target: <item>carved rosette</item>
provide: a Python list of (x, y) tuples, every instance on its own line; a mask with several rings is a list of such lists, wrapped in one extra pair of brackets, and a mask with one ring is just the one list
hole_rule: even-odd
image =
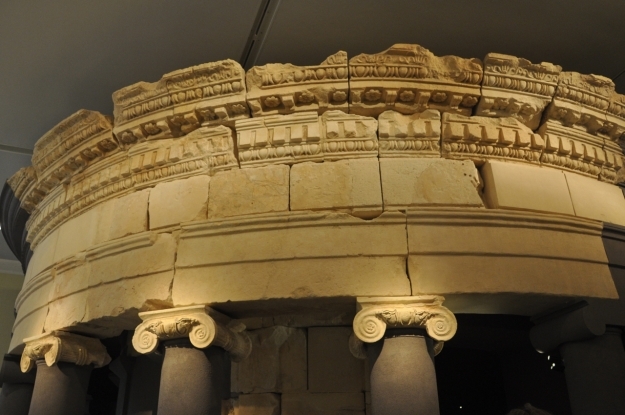
[(59, 362), (68, 362), (81, 366), (93, 364), (97, 368), (102, 367), (110, 363), (111, 359), (102, 343), (96, 339), (61, 331), (54, 331), (42, 335), (24, 339), (26, 345), (22, 355), (20, 365), (22, 372), (26, 373), (33, 369), (37, 360), (44, 359), (48, 366), (52, 366)]
[(137, 352), (144, 354), (153, 352), (158, 346), (160, 341), (189, 337), (191, 344), (197, 348), (202, 349), (211, 346), (219, 346), (229, 352), (233, 361), (237, 362), (246, 358), (251, 353), (251, 341), (245, 331), (243, 325), (237, 326), (232, 324), (227, 317), (205, 306), (193, 306), (187, 307), (139, 313), (139, 317), (144, 320), (135, 330), (132, 341), (133, 346)]
[(441, 304), (445, 298), (438, 296), (413, 296), (409, 297), (366, 297), (357, 299), (360, 310), (356, 315), (353, 322), (353, 328), (356, 339), (350, 339), (350, 349), (356, 357), (362, 357), (362, 346), (358, 344), (357, 340), (366, 343), (373, 343), (382, 339), (388, 327), (395, 328), (422, 328), (426, 330), (428, 335), (436, 342), (435, 351), (439, 352), (442, 347), (441, 343), (449, 340), (455, 335), (457, 328), (457, 322), (453, 313)]

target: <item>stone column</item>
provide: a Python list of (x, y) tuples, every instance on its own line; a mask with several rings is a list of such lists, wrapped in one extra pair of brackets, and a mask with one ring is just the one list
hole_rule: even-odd
[(162, 341), (165, 353), (161, 375), (158, 404), (158, 415), (221, 415), (221, 401), (230, 396), (230, 360), (239, 361), (247, 357), (251, 351), (251, 342), (244, 330), (244, 326), (234, 324), (225, 316), (205, 306), (188, 307), (140, 313), (143, 323), (137, 327), (132, 341), (135, 349), (140, 353), (151, 353)]
[(604, 323), (596, 318), (589, 307), (572, 308), (542, 319), (530, 332), (532, 344), (540, 352), (559, 351), (562, 358), (572, 411), (574, 415), (612, 415), (625, 414), (625, 351), (622, 340), (622, 330), (618, 328), (606, 327)]
[(19, 356), (9, 355), (5, 355), (2, 364), (0, 371), (0, 385), (2, 389), (0, 393), (0, 415), (27, 415), (29, 410), (33, 390), (33, 386), (35, 379), (34, 372), (26, 374), (21, 372), (19, 361)]
[(359, 311), (353, 321), (354, 335), (350, 340), (350, 348), (356, 357), (369, 359), (371, 394), (371, 409), (373, 415), (382, 415), (386, 414), (403, 415), (414, 414), (439, 415), (438, 395), (433, 357), (441, 351), (443, 343), (453, 337), (457, 328), (455, 316), (446, 308), (442, 306), (443, 298), (436, 296), (415, 296), (413, 297), (370, 297), (357, 299)]
[(111, 362), (105, 348), (99, 340), (61, 331), (56, 331), (30, 338), (24, 340), (26, 345), (20, 363), (22, 372), (27, 373), (37, 365), (37, 373), (30, 407), (29, 415), (84, 415), (86, 411), (86, 398), (90, 375), (93, 367), (102, 367)]

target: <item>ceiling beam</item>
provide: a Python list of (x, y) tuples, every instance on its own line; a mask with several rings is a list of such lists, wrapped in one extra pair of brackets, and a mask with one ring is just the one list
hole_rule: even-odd
[(281, 0), (263, 0), (260, 7), (240, 61), (241, 65), (247, 70), (256, 65), (257, 60), (261, 52), (280, 4)]
[(7, 152), (21, 154), (31, 155), (33, 154), (33, 150), (31, 149), (23, 148), (0, 144), (0, 152)]

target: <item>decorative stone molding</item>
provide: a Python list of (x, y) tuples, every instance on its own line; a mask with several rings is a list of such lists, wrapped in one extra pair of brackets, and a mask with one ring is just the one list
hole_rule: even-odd
[(97, 339), (87, 337), (63, 331), (54, 331), (42, 335), (24, 339), (26, 345), (22, 355), (20, 365), (22, 372), (26, 373), (33, 369), (37, 360), (44, 359), (48, 366), (52, 366), (59, 362), (66, 362), (73, 363), (80, 366), (93, 364), (97, 368), (102, 367), (110, 363), (111, 359), (102, 343)]
[(122, 145), (126, 148), (140, 141), (176, 137), (186, 134), (203, 125), (230, 123), (239, 118), (247, 118), (249, 115), (245, 99), (246, 94), (243, 68), (236, 61), (224, 60), (175, 71), (165, 75), (156, 83), (139, 82), (115, 92), (113, 96), (115, 121), (114, 133)]
[(438, 296), (411, 296), (407, 297), (358, 297), (357, 301), (359, 310), (354, 319), (353, 326), (355, 335), (361, 342), (372, 343), (382, 339), (387, 328), (421, 328), (426, 330), (428, 335), (434, 340), (441, 342), (448, 341), (455, 335), (457, 328), (457, 321), (452, 312), (441, 305), (445, 298)]
[(251, 352), (251, 341), (245, 331), (245, 326), (241, 324), (237, 325), (232, 323), (227, 317), (206, 306), (191, 306), (186, 307), (139, 313), (139, 317), (144, 321), (136, 329), (132, 339), (133, 346), (137, 352), (144, 354), (151, 353), (157, 348), (160, 341), (189, 337), (191, 344), (200, 349), (212, 346), (220, 346), (230, 353), (233, 361), (237, 362), (245, 359)]
[(377, 157), (378, 153), (378, 146), (377, 131), (378, 123), (376, 119), (362, 116), (347, 114), (341, 111), (327, 111), (320, 118), (323, 146), (324, 160), (336, 160), (350, 158)]
[(377, 54), (360, 54), (349, 60), (350, 80), (350, 112), (361, 115), (376, 116), (386, 110), (393, 110), (406, 114), (421, 112), (427, 109), (432, 109), (470, 115), (473, 107), (477, 104), (480, 97), (480, 83), (482, 79), (482, 62), (478, 59), (465, 59), (453, 56), (436, 57), (428, 50), (418, 45), (396, 44), (387, 50)]
[(270, 64), (258, 67), (254, 67), (248, 71), (246, 77), (248, 91), (247, 100), (254, 117), (279, 114), (286, 114), (303, 111), (314, 111), (321, 113), (327, 110), (342, 110), (347, 111), (348, 107), (347, 101), (349, 88), (348, 81), (347, 52), (340, 51), (330, 56), (318, 66), (306, 66), (302, 67), (289, 64)]
[(422, 113), (403, 115), (395, 111), (386, 111), (378, 116), (379, 128), (378, 132), (379, 140), (379, 157), (441, 157), (440, 146), (441, 129), (440, 112), (435, 110), (427, 110)]
[(476, 109), (476, 115), (494, 117), (513, 117), (534, 131), (539, 126), (544, 108), (550, 103), (558, 83), (558, 77), (562, 69), (560, 66), (545, 62), (538, 64), (533, 64), (525, 59), (503, 54), (489, 53), (484, 60), (484, 74), (481, 91), (481, 98)]
[(489, 159), (507, 159), (517, 161), (521, 161), (539, 164), (544, 144), (543, 138), (538, 134), (534, 133), (519, 121), (513, 118), (468, 117), (456, 114), (447, 113), (442, 116), (442, 151), (443, 157), (458, 159), (469, 159), (480, 164)]

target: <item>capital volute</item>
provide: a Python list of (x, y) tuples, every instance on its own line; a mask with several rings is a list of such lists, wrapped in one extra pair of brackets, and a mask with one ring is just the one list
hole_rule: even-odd
[(24, 339), (25, 347), (21, 357), (20, 366), (21, 370), (25, 373), (30, 371), (34, 367), (37, 360), (44, 359), (48, 366), (52, 366), (60, 362), (66, 362), (73, 363), (80, 366), (93, 364), (97, 368), (102, 367), (110, 363), (111, 359), (106, 350), (105, 346), (97, 339), (83, 336), (63, 331), (54, 331), (52, 332)]
[(177, 339), (188, 337), (194, 347), (201, 349), (211, 346), (222, 347), (230, 353), (232, 360), (236, 362), (244, 359), (251, 353), (251, 341), (245, 331), (245, 326), (235, 324), (226, 316), (204, 305), (161, 310), (139, 313), (139, 317), (144, 321), (135, 330), (132, 341), (133, 346), (137, 352), (144, 354), (153, 352), (158, 346), (161, 341)]
[(457, 328), (457, 322), (453, 313), (441, 304), (445, 299), (440, 296), (412, 296), (408, 297), (357, 297), (358, 311), (353, 321), (354, 338), (350, 341), (350, 348), (353, 354), (360, 358), (364, 357), (362, 343), (373, 343), (382, 339), (388, 327), (395, 328), (418, 328), (425, 329), (427, 333), (435, 342), (435, 352), (439, 352), (442, 348), (443, 342), (450, 340), (455, 335)]

